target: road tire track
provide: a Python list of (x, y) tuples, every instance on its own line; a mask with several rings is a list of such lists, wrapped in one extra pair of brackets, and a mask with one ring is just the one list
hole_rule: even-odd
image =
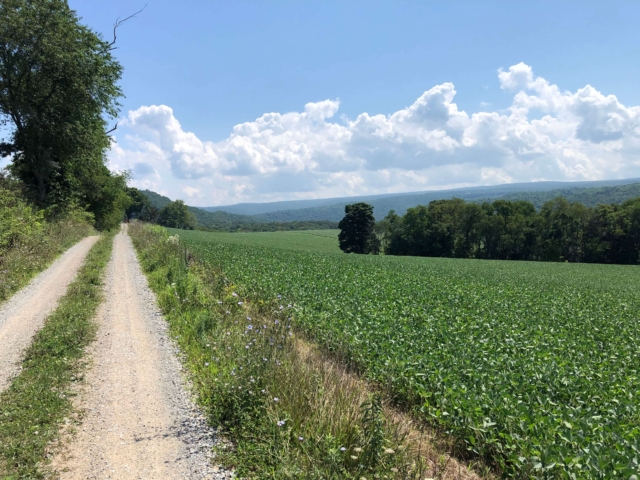
[(91, 236), (82, 240), (61, 255), (48, 269), (41, 273), (26, 287), (15, 294), (5, 303), (0, 308), (0, 392), (9, 386), (12, 379), (20, 370), (20, 365), (24, 351), (31, 343), (33, 336), (43, 325), (48, 315), (54, 311), (60, 298), (66, 293), (68, 285), (73, 281), (90, 249), (100, 236)]
[(167, 325), (156, 305), (155, 298), (139, 266), (132, 243), (125, 229), (115, 237), (112, 257), (107, 268), (105, 287), (105, 301), (97, 315), (99, 327), (96, 342), (89, 348), (92, 366), (85, 377), (85, 391), (81, 393), (78, 407), (83, 410), (83, 418), (76, 434), (58, 454), (52, 464), (54, 476), (64, 479), (142, 479), (231, 478), (230, 473), (211, 466), (211, 449), (215, 441), (214, 433), (192, 400), (185, 383), (175, 345), (168, 337)]

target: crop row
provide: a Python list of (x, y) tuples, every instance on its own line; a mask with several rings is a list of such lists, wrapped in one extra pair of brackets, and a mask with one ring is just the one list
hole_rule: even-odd
[(370, 380), (386, 385), (399, 401), (408, 403), (425, 417), (459, 439), (469, 450), (495, 464), (506, 476), (520, 478), (627, 478), (637, 473), (640, 456), (640, 418), (639, 399), (640, 335), (637, 325), (640, 314), (640, 277), (638, 267), (335, 255), (214, 242), (215, 237), (198, 232), (180, 234), (196, 255), (222, 269), (251, 298), (272, 298), (279, 293), (295, 305), (295, 325), (360, 367)]

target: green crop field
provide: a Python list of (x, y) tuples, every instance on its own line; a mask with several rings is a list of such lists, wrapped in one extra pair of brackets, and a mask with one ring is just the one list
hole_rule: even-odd
[(471, 451), (493, 462), (507, 476), (518, 478), (628, 478), (637, 474), (640, 455), (640, 329), (640, 268), (631, 266), (541, 263), (325, 254), (337, 249), (333, 235), (328, 238), (290, 234), (213, 234), (179, 231), (181, 237), (196, 255), (222, 269), (248, 298), (273, 298), (280, 293), (283, 302), (294, 304), (296, 327), (357, 364), (368, 378), (386, 386), (400, 401), (409, 403), (425, 417), (463, 442)]
[[(217, 243), (285, 248), (286, 249), (327, 253), (342, 253), (338, 246), (338, 236), (339, 230), (301, 230), (299, 231), (265, 232), (247, 233), (231, 233), (213, 232), (209, 233), (199, 232), (188, 232), (189, 239), (202, 238)], [(177, 234), (181, 237), (186, 233), (182, 230), (169, 229), (173, 234)]]

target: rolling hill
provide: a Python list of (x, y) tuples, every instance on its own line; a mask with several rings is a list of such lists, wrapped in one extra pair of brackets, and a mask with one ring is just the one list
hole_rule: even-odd
[(286, 201), (257, 203), (243, 203), (225, 206), (205, 207), (199, 207), (210, 212), (221, 211), (237, 214), (254, 216), (276, 212), (306, 209), (339, 205), (344, 205), (357, 202), (366, 202), (372, 204), (380, 202), (380, 206), (387, 204), (398, 211), (413, 206), (433, 200), (457, 197), (469, 201), (487, 198), (496, 198), (511, 194), (521, 194), (525, 192), (540, 192), (564, 189), (607, 187), (617, 186), (640, 182), (640, 178), (627, 179), (573, 182), (554, 182), (550, 181), (506, 184), (491, 186), (470, 187), (444, 190), (384, 194), (364, 196), (341, 197), (320, 199)]
[(501, 185), (493, 187), (480, 187), (390, 196), (376, 197), (368, 200), (362, 197), (354, 197), (353, 200), (301, 209), (276, 211), (259, 214), (253, 217), (266, 221), (276, 221), (283, 222), (292, 221), (325, 220), (339, 221), (344, 215), (344, 206), (355, 201), (365, 201), (373, 206), (376, 219), (382, 219), (390, 210), (394, 210), (399, 214), (404, 214), (406, 209), (418, 205), (426, 205), (433, 200), (459, 198), (472, 202), (492, 201), (501, 198), (508, 200), (530, 200), (538, 209), (545, 202), (561, 195), (571, 201), (578, 201), (588, 206), (594, 206), (599, 203), (621, 203), (627, 199), (640, 196), (640, 178), (619, 181), (593, 182), (538, 182), (534, 183)]
[[(319, 229), (327, 229), (338, 228), (335, 222), (323, 220), (319, 221), (310, 221), (306, 220), (302, 221), (295, 220), (283, 222), (275, 220), (264, 219), (253, 216), (243, 215), (220, 211), (210, 212), (197, 207), (188, 206), (188, 208), (194, 215), (198, 224), (199, 228), (221, 231), (277, 231), (296, 230)], [(173, 200), (169, 198), (161, 195), (149, 190), (142, 190), (154, 207), (161, 209)]]
[[(507, 184), (487, 187), (475, 187), (425, 192), (377, 195), (261, 203), (248, 203), (218, 207), (189, 207), (200, 225), (206, 228), (231, 231), (236, 230), (266, 231), (281, 230), (292, 230), (306, 228), (336, 228), (335, 223), (343, 218), (345, 205), (363, 201), (373, 205), (376, 219), (382, 219), (390, 210), (394, 210), (399, 214), (404, 214), (406, 209), (418, 205), (426, 205), (433, 200), (459, 198), (472, 202), (492, 201), (498, 199), (531, 201), (538, 209), (545, 202), (559, 196), (591, 206), (601, 203), (621, 203), (628, 199), (640, 196), (640, 178), (586, 182), (539, 182)], [(155, 207), (161, 208), (172, 200), (149, 190), (143, 190)], [(312, 222), (308, 227), (300, 224)]]

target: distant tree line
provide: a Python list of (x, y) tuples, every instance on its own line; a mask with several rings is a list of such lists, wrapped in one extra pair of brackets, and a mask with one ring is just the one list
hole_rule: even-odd
[(358, 253), (376, 253), (380, 251), (390, 255), (401, 255), (462, 258), (627, 264), (640, 264), (640, 197), (618, 204), (603, 204), (590, 208), (578, 202), (570, 202), (560, 196), (545, 203), (538, 211), (531, 202), (520, 200), (516, 201), (500, 200), (479, 204), (457, 199), (431, 201), (428, 206), (418, 206), (408, 209), (403, 217), (392, 211), (380, 222), (373, 223), (372, 207), (362, 204), (347, 206), (345, 218), (341, 223), (340, 245), (343, 251)]

